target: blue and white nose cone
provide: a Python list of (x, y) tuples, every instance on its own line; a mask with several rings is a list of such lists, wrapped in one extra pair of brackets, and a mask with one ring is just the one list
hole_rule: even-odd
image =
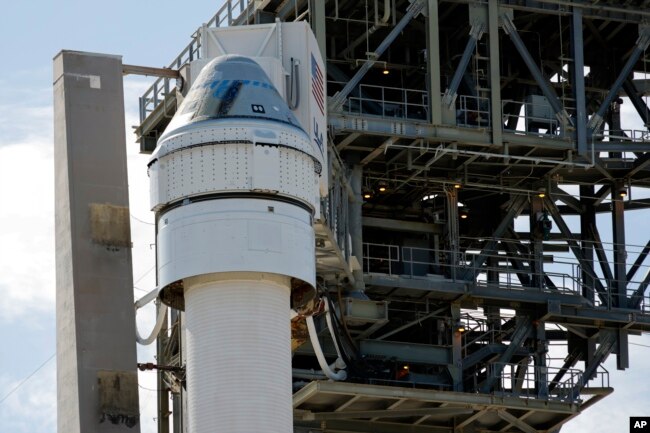
[(202, 70), (169, 126), (161, 137), (149, 164), (151, 187), (151, 207), (157, 214), (158, 283), (163, 301), (186, 312), (188, 419), (192, 433), (248, 433), (254, 431), (290, 433), (292, 428), (290, 328), (289, 317), (291, 287), (297, 285), (315, 286), (315, 245), (312, 217), (319, 200), (318, 178), (321, 167), (314, 146), (264, 72), (254, 60), (240, 56), (224, 56), (211, 61)]
[(259, 65), (253, 60), (247, 57), (234, 55), (227, 55), (216, 58), (206, 65), (197, 78), (174, 119), (160, 139), (159, 144), (163, 144), (171, 134), (176, 134), (183, 126), (207, 120), (240, 118), (245, 119), (258, 119), (266, 121), (274, 121), (302, 129), (298, 121)]

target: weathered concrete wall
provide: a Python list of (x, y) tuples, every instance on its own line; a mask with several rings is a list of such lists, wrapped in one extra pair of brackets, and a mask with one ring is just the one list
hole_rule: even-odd
[(55, 213), (56, 217), (57, 355), (58, 433), (105, 432), (139, 432), (135, 329), (129, 220), (122, 70), (121, 56), (63, 51), (54, 58)]

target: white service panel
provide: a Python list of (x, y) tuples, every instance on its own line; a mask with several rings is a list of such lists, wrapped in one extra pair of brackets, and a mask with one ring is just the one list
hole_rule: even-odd
[(280, 189), (279, 166), (280, 156), (279, 148), (265, 145), (254, 145), (252, 151), (252, 172), (255, 173), (252, 177), (252, 190), (256, 191), (271, 192), (276, 192)]
[(271, 200), (240, 198), (223, 198), (188, 204), (172, 209), (161, 217), (157, 238), (159, 283), (160, 287), (164, 287), (176, 281), (193, 276), (226, 272), (270, 273), (297, 278), (315, 287), (314, 233), (310, 214), (307, 210), (288, 203)]

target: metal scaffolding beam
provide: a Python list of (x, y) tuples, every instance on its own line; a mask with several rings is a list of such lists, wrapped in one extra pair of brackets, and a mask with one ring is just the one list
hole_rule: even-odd
[(437, 125), (442, 124), (442, 114), (441, 109), (442, 105), (441, 98), (441, 73), (440, 56), (436, 54), (440, 52), (439, 19), (438, 10), (438, 0), (427, 0), (427, 11), (428, 15), (427, 28), (427, 47), (428, 53), (432, 53), (427, 58), (428, 82), (428, 90), (429, 108), (431, 112), (430, 120), (432, 124)]
[(525, 433), (539, 433), (537, 429), (533, 428), (522, 420), (507, 412), (500, 409), (497, 413), (499, 417), (506, 421), (515, 426)]
[(499, 61), (500, 57), (499, 36), (499, 7), (498, 0), (489, 0), (488, 5), (488, 26), (490, 69), (490, 106), (491, 112), (492, 140), (494, 145), (501, 146), (503, 143), (503, 119), (501, 93), (501, 73)]
[(372, 54), (372, 57), (365, 61), (363, 65), (344, 87), (341, 91), (336, 93), (332, 98), (328, 107), (330, 111), (337, 111), (342, 107), (351, 91), (356, 87), (370, 69), (379, 60), (377, 60), (404, 29), (408, 23), (422, 11), (425, 5), (425, 0), (416, 0), (410, 4), (405, 14), (391, 31), (375, 50)]
[(575, 119), (576, 133), (576, 141), (578, 154), (583, 155), (588, 154), (587, 120), (584, 69), (584, 47), (582, 17), (582, 9), (573, 6), (573, 11), (571, 25), (571, 49), (573, 61), (570, 65), (572, 80), (574, 86), (573, 91), (576, 107)]
[(600, 343), (592, 358), (586, 360), (586, 366), (582, 378), (574, 387), (572, 391), (574, 395), (579, 395), (582, 388), (586, 386), (589, 381), (594, 378), (600, 365), (606, 360), (616, 346), (617, 338), (617, 332), (612, 330), (600, 330)]
[(482, 36), (486, 26), (482, 23), (475, 23), (471, 28), (469, 38), (466, 44), (464, 51), (458, 64), (449, 86), (446, 90), (442, 100), (442, 103), (448, 108), (452, 108), (456, 99), (458, 88), (464, 75), (477, 43)]
[(496, 362), (490, 364), (492, 367), (491, 372), (488, 368), (489, 373), (488, 377), (481, 387), (479, 392), (486, 393), (490, 393), (499, 379), (504, 367), (504, 364), (510, 362), (511, 358), (524, 342), (529, 335), (531, 322), (530, 318), (526, 316), (519, 316), (517, 319), (517, 325), (510, 339), (510, 343), (505, 350), (499, 357)]
[(646, 128), (650, 125), (650, 111), (647, 105), (639, 93), (631, 78), (629, 76), (624, 82), (622, 86), (624, 91), (627, 95), (635, 108), (637, 112), (643, 121)]
[(610, 291), (614, 283), (614, 278), (606, 253), (604, 249), (596, 226), (592, 224), (589, 228), (590, 230), (592, 240), (590, 242), (593, 244), (600, 267), (607, 284)]
[(606, 305), (611, 306), (609, 297), (607, 291), (600, 280), (596, 276), (592, 263), (583, 256), (581, 248), (573, 238), (571, 231), (565, 222), (558, 208), (551, 200), (545, 199), (545, 205), (550, 212), (555, 222), (560, 230), (566, 238), (569, 246), (580, 263), (582, 270), (592, 276), (595, 290), (602, 302)]
[(635, 291), (630, 299), (630, 308), (638, 309), (642, 303), (644, 299), (645, 292), (650, 284), (650, 272), (649, 270), (643, 280)]
[(474, 279), (481, 268), (492, 251), (496, 250), (497, 239), (502, 237), (516, 216), (518, 216), (522, 211), (526, 203), (526, 197), (521, 195), (513, 197), (507, 211), (499, 225), (493, 233), (490, 240), (486, 243), (481, 252), (472, 262), (464, 278), (469, 278)]
[(619, 92), (625, 81), (632, 73), (639, 58), (647, 48), (650, 43), (650, 29), (644, 27), (640, 29), (640, 33), (635, 46), (627, 61), (623, 67), (597, 111), (591, 118), (588, 124), (589, 134), (593, 134), (599, 128), (603, 121), (605, 114), (614, 100), (618, 96)]
[(562, 105), (554, 89), (550, 85), (539, 68), (520, 36), (513, 21), (508, 14), (503, 13), (501, 17), (504, 30), (510, 38), (530, 72), (539, 86), (542, 92), (550, 104), (559, 120), (572, 125), (573, 121), (568, 114)]
[(650, 241), (648, 241), (642, 250), (639, 254), (635, 262), (626, 274), (626, 278), (628, 282), (632, 280), (635, 276), (638, 270), (642, 265), (646, 258), (650, 252)]

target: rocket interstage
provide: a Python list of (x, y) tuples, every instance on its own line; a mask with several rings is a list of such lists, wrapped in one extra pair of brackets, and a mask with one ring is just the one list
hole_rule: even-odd
[(291, 287), (315, 287), (315, 244), (312, 218), (319, 205), (320, 153), (258, 64), (248, 57), (228, 55), (214, 59), (203, 68), (167, 129), (161, 138), (149, 164), (151, 187), (151, 205), (157, 216), (158, 281), (162, 302), (185, 311), (187, 355), (188, 422), (191, 432), (247, 433), (257, 431), (288, 433), (292, 430), (290, 327), (289, 316)]

